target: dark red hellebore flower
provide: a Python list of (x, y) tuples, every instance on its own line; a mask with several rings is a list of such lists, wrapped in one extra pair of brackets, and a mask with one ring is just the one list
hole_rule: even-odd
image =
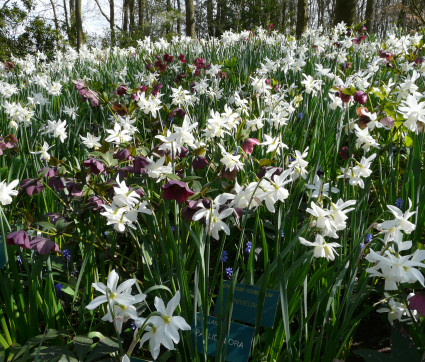
[(351, 97), (351, 95), (346, 95), (348, 94), (343, 93), (343, 88), (339, 88), (339, 91), (338, 96), (341, 98), (342, 102), (347, 103), (350, 101)]
[(357, 91), (354, 95), (354, 100), (359, 103), (363, 105), (367, 102), (367, 97), (366, 93), (365, 93), (361, 91)]
[(195, 194), (194, 193), (194, 192), (188, 188), (187, 184), (185, 182), (174, 180), (170, 180), (169, 182), (161, 187), (164, 191), (163, 195), (164, 199), (169, 200), (175, 200), (179, 203), (184, 203), (187, 199), (189, 197)]
[(116, 92), (118, 96), (122, 96), (126, 94), (127, 90), (127, 87), (124, 85), (122, 85), (118, 87), (116, 91)]
[(209, 163), (207, 159), (201, 156), (196, 156), (192, 163), (192, 167), (196, 170), (197, 169), (204, 169)]

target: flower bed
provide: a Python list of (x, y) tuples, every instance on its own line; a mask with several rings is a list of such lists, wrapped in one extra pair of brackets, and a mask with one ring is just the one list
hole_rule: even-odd
[[(425, 347), (423, 334), (423, 276), (425, 213), (423, 156), (425, 120), (423, 46), (422, 35), (391, 35), (381, 40), (367, 37), (360, 25), (352, 29), (356, 37), (342, 23), (328, 32), (308, 30), (301, 40), (259, 28), (256, 32), (224, 33), (220, 39), (198, 40), (182, 37), (140, 41), (137, 48), (89, 49), (60, 51), (48, 62), (43, 55), (12, 60), (2, 70), (0, 81), (1, 225), (6, 263), (0, 275), (2, 345), (5, 355), (30, 359), (63, 356), (76, 360), (94, 360), (107, 357), (128, 360), (130, 355), (149, 359), (194, 360), (213, 353), (217, 359), (233, 360), (231, 348), (242, 349), (255, 360), (330, 360), (349, 356), (356, 328), (369, 313), (386, 312), (390, 324), (401, 325), (413, 341), (412, 355)], [(275, 317), (265, 326), (261, 310), (274, 304)], [(256, 299), (237, 299), (241, 289), (256, 295)], [(252, 333), (244, 344), (242, 335)], [(240, 319), (251, 312), (248, 322)]]

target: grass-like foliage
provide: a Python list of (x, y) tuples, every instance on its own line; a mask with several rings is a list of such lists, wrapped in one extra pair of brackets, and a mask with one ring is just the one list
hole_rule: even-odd
[[(0, 223), (5, 266), (0, 272), (0, 354), (8, 360), (84, 360), (127, 359), (130, 355), (148, 359), (183, 361), (207, 360), (209, 338), (207, 317), (219, 313), (216, 360), (225, 360), (226, 340), (236, 307), (232, 298), (237, 283), (259, 287), (254, 336), (249, 350), (254, 361), (326, 361), (348, 358), (358, 325), (369, 313), (386, 312), (391, 325), (397, 319), (418, 350), (425, 350), (424, 327), (423, 278), (425, 211), (424, 130), (425, 118), (423, 44), (422, 35), (390, 35), (385, 39), (369, 38), (360, 25), (349, 30), (342, 23), (330, 32), (310, 30), (300, 40), (261, 29), (254, 32), (226, 33), (219, 39), (173, 38), (171, 42), (146, 39), (133, 48), (67, 50), (48, 60), (41, 54), (4, 63), (0, 75), (0, 176)], [(266, 289), (277, 290), (280, 296), (273, 328), (260, 326)], [(194, 328), (201, 328), (204, 350), (201, 354), (193, 340)], [(230, 281), (229, 298), (221, 304), (223, 281)], [(365, 357), (375, 352), (360, 352)]]

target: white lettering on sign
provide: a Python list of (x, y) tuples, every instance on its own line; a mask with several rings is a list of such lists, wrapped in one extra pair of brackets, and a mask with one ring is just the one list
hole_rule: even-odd
[[(238, 348), (244, 348), (243, 343), (244, 342), (234, 339), (230, 338), (228, 339), (226, 338), (224, 342), (225, 343), (226, 343), (230, 346), (235, 346)], [(217, 334), (208, 332), (208, 340), (211, 340), (217, 342)], [(196, 336), (201, 338), (203, 335), (202, 331), (200, 329), (196, 329), (195, 332)]]

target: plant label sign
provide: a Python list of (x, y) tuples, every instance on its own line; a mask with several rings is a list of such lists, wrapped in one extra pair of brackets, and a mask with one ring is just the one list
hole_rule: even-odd
[[(247, 362), (250, 354), (252, 340), (254, 333), (254, 328), (231, 322), (229, 334), (226, 338), (223, 346), (222, 355), (225, 355), (225, 360), (231, 362)], [(216, 357), (218, 336), (218, 324), (219, 322), (217, 318), (213, 316), (208, 316), (207, 355)], [(196, 320), (196, 327), (194, 322), (192, 328), (192, 334), (199, 352), (204, 353), (204, 348), (203, 343), (204, 339), (201, 314), (197, 313)]]
[[(233, 304), (232, 319), (255, 325), (257, 313), (257, 309), (259, 297), (260, 289), (259, 287), (245, 285), (236, 283), (233, 298)], [(273, 327), (279, 296), (279, 291), (266, 289), (262, 311), (261, 326), (269, 328)], [(223, 281), (223, 298), (221, 308), (225, 308), (231, 284), (227, 281)], [(219, 314), (220, 304), (218, 300), (214, 311), (215, 316)]]

